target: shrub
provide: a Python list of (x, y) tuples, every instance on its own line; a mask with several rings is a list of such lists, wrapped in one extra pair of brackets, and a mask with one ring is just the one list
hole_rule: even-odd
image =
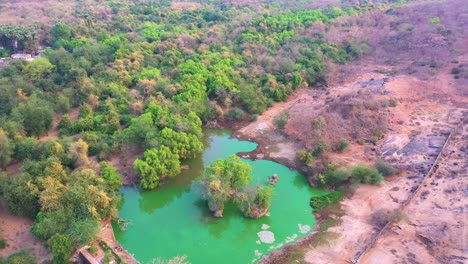
[(398, 101), (394, 99), (390, 99), (388, 102), (388, 106), (391, 107), (396, 107), (398, 103)]
[(324, 140), (320, 140), (317, 144), (312, 154), (314, 157), (318, 157), (319, 156), (329, 149), (329, 147), (328, 145)]
[(337, 152), (342, 152), (346, 150), (349, 146), (349, 142), (345, 139), (343, 139), (339, 141), (335, 149), (336, 149)]
[(0, 241), (0, 249), (2, 249), (6, 248), (7, 244), (5, 239), (1, 238)]
[(284, 112), (279, 115), (275, 117), (273, 121), (275, 125), (278, 129), (284, 129), (287, 123), (289, 115), (287, 112)]
[(60, 122), (58, 126), (59, 129), (69, 129), (71, 126), (71, 120), (69, 114), (64, 114), (61, 118)]
[(310, 200), (310, 205), (314, 210), (315, 211), (319, 211), (323, 209), (329, 205), (337, 202), (343, 198), (343, 193), (340, 191), (335, 191), (337, 192), (332, 192), (322, 196), (312, 197)]
[(441, 22), (439, 17), (433, 17), (429, 19), (429, 23), (434, 24), (440, 24)]
[(89, 251), (89, 253), (93, 255), (97, 253), (98, 252), (98, 248), (95, 246), (91, 246), (88, 251)]
[(382, 175), (377, 169), (373, 168), (366, 167), (365, 165), (358, 165), (352, 169), (351, 173), (351, 177), (353, 181), (353, 182), (360, 183), (373, 184), (377, 184), (383, 181), (383, 177)]
[(330, 172), (325, 174), (326, 176), (326, 183), (329, 185), (334, 185), (336, 186), (341, 184), (347, 180), (348, 180), (350, 176), (349, 172), (348, 172), (345, 170), (337, 169), (339, 170), (334, 170)]
[(319, 129), (323, 127), (326, 123), (326, 121), (324, 117), (322, 116), (320, 116), (318, 117), (312, 121), (312, 125), (315, 129)]
[(458, 68), (456, 67), (451, 70), (451, 74), (458, 74), (462, 71)]
[(398, 169), (397, 169), (390, 164), (381, 159), (377, 159), (374, 166), (383, 176), (389, 176), (397, 174), (399, 172)]
[(14, 264), (18, 263), (23, 264), (36, 264), (37, 262), (36, 258), (30, 255), (30, 252), (27, 250), (22, 250), (13, 254), (8, 257), (6, 263), (10, 264)]
[(238, 108), (232, 108), (232, 109), (228, 111), (227, 115), (227, 119), (231, 121), (239, 121), (243, 119), (245, 114), (244, 111)]
[(308, 164), (312, 159), (312, 154), (306, 150), (304, 149), (300, 150), (296, 153), (296, 155), (297, 159), (304, 163), (304, 164)]

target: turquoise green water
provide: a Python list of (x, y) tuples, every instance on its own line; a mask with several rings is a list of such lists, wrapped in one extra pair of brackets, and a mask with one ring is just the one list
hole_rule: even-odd
[[(278, 250), (286, 243), (292, 243), (313, 229), (315, 222), (309, 203), (310, 196), (323, 195), (324, 191), (311, 189), (307, 184), (304, 176), (277, 163), (265, 160), (247, 161), (253, 168), (254, 183), (266, 183), (268, 177), (275, 173), (281, 177), (275, 188), (275, 193), (269, 215), (257, 220), (245, 219), (233, 205), (228, 205), (225, 209), (223, 218), (213, 218), (207, 208), (206, 204), (202, 199), (197, 185), (193, 180), (203, 171), (203, 164), (209, 164), (219, 158), (224, 158), (235, 153), (253, 151), (257, 145), (251, 142), (229, 138), (229, 133), (225, 131), (209, 131), (206, 137), (206, 148), (202, 156), (186, 163), (192, 167), (160, 189), (154, 191), (140, 192), (137, 188), (125, 187), (121, 190), (124, 201), (119, 216), (130, 223), (124, 232), (114, 225), (116, 239), (142, 263), (146, 264), (154, 259), (167, 260), (184, 254), (191, 263), (255, 263), (263, 256), (274, 250)], [(258, 233), (262, 232), (268, 234), (274, 234), (274, 241), (261, 240)]]

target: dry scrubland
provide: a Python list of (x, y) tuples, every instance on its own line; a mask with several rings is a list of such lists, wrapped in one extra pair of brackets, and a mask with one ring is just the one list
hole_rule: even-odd
[[(301, 166), (305, 173), (309, 169), (298, 163), (291, 154), (302, 148), (312, 149), (322, 141), (333, 147), (343, 137), (354, 144), (343, 153), (329, 153), (313, 164), (316, 169), (331, 162), (346, 167), (361, 163), (371, 163), (379, 156), (401, 170), (400, 174), (387, 178), (381, 186), (360, 186), (341, 202), (338, 210), (332, 209), (330, 217), (338, 223), (303, 241), (300, 247), (290, 247), (263, 260), (264, 263), (280, 263), (293, 260), (315, 263), (348, 263), (357, 261), (361, 263), (462, 263), (466, 262), (466, 223), (466, 208), (465, 189), (467, 185), (466, 119), (468, 115), (468, 81), (465, 70), (468, 62), (467, 6), (461, 1), (425, 1), (411, 4), (385, 12), (377, 11), (357, 17), (343, 18), (327, 29), (327, 39), (334, 41), (366, 37), (373, 50), (363, 58), (346, 66), (330, 65), (327, 77), (328, 88), (323, 90), (299, 90), (288, 102), (280, 104), (269, 110), (256, 121), (239, 131), (242, 137), (255, 138), (264, 143), (260, 148), (266, 153), (256, 154), (281, 161), (292, 166)], [(284, 112), (288, 113), (287, 123), (282, 131), (276, 129), (274, 119)], [(440, 17), (440, 25), (428, 22), (433, 17)], [(444, 149), (444, 144), (452, 132), (453, 136)], [(310, 182), (315, 183), (315, 175), (310, 175)], [(436, 157), (442, 152), (441, 157), (435, 165)], [(434, 165), (434, 172), (427, 174)], [(384, 232), (378, 233), (388, 224)]]

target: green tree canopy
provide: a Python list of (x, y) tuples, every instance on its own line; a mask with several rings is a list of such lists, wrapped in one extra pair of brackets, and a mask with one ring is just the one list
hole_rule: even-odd
[(100, 163), (100, 171), (101, 169), (100, 177), (102, 177), (106, 182), (111, 189), (117, 192), (122, 185), (122, 180), (115, 167), (111, 165), (107, 165), (104, 161)]
[(28, 135), (33, 135), (38, 136), (48, 131), (52, 124), (55, 114), (51, 107), (49, 103), (44, 100), (40, 99), (35, 95), (33, 95), (24, 103), (20, 103), (18, 107), (15, 109), (16, 113), (14, 115), (21, 120), (24, 128)]
[(140, 186), (145, 189), (154, 189), (159, 186), (161, 181), (170, 178), (174, 177), (180, 173), (180, 165), (179, 156), (171, 151), (168, 147), (162, 146), (158, 149), (150, 149), (144, 152), (144, 160), (137, 159), (134, 163), (134, 168), (135, 172), (140, 178)]
[(247, 163), (244, 162), (234, 154), (226, 159), (219, 159), (206, 168), (202, 176), (199, 181), (201, 185), (204, 198), (208, 200), (208, 204), (211, 211), (222, 211), (226, 202), (230, 199), (232, 194), (239, 190), (243, 187), (248, 185), (252, 177), (251, 174), (251, 166)]
[(24, 70), (28, 77), (33, 81), (38, 81), (47, 77), (52, 73), (55, 68), (55, 66), (49, 62), (49, 60), (45, 58), (37, 58), (29, 63), (25, 66)]
[(4, 130), (0, 128), (0, 168), (4, 168), (5, 167), (10, 163), (12, 155), (14, 151), (14, 145), (7, 136)]
[(72, 241), (69, 236), (61, 234), (54, 234), (47, 242), (48, 247), (51, 252), (52, 252), (53, 256), (53, 263), (55, 264), (59, 264), (68, 263), (69, 261), (68, 262), (69, 257), (73, 250), (72, 243)]
[(164, 128), (159, 135), (161, 143), (170, 148), (173, 153), (178, 155), (182, 159), (189, 159), (194, 157), (199, 154), (203, 151), (203, 145), (196, 135), (184, 133), (185, 132), (177, 132), (169, 128)]

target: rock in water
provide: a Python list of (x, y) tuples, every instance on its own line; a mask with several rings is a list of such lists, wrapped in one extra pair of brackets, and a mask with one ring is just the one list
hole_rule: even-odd
[(265, 231), (265, 230), (257, 233), (258, 236), (263, 243), (270, 244), (274, 242), (275, 240), (274, 233), (270, 231)]
[(311, 228), (309, 225), (306, 225), (298, 224), (299, 230), (302, 234), (306, 234), (306, 233), (310, 232)]

